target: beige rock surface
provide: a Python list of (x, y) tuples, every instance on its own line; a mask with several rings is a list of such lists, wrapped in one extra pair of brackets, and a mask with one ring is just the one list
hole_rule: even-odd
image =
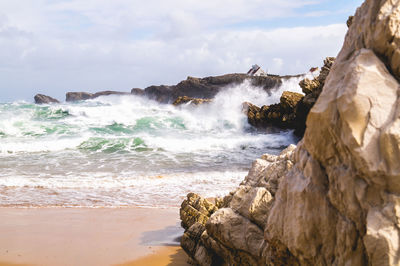
[(367, 0), (357, 11), (350, 26), (343, 46), (325, 81), (323, 90), (308, 116), (305, 135), (296, 148), (290, 147), (277, 156), (265, 155), (255, 161), (248, 175), (239, 187), (224, 199), (224, 206), (206, 218), (207, 222), (196, 243), (201, 249), (203, 256), (195, 256), (188, 252), (195, 262), (202, 265), (220, 264), (235, 265), (400, 265), (400, 86), (398, 82), (400, 75), (399, 31), (400, 21), (400, 1), (380, 0)]

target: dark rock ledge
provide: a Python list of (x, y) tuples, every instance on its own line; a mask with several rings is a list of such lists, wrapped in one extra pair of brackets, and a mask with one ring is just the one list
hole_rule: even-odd
[(137, 95), (142, 95), (162, 103), (172, 103), (180, 97), (184, 97), (204, 99), (212, 99), (219, 92), (223, 89), (230, 86), (234, 86), (235, 84), (239, 84), (247, 80), (254, 86), (262, 87), (266, 91), (270, 92), (271, 89), (275, 88), (282, 83), (282, 78), (289, 78), (289, 76), (282, 77), (274, 75), (262, 76), (250, 76), (246, 74), (234, 74), (228, 74), (220, 76), (214, 76), (202, 78), (188, 77), (186, 80), (182, 81), (176, 85), (168, 86), (169, 85), (151, 86), (141, 90), (136, 88), (132, 89), (131, 93)]
[(95, 93), (81, 92), (68, 92), (66, 95), (66, 101), (69, 102), (84, 100), (93, 99), (101, 96), (118, 95), (130, 95), (130, 93), (128, 92), (108, 91), (102, 91), (100, 92)]
[[(103, 91), (95, 93), (83, 92), (70, 92), (66, 93), (66, 101), (68, 102), (92, 99), (102, 96), (109, 95), (134, 95), (143, 96), (157, 101), (161, 103), (172, 103), (182, 97), (186, 97), (194, 99), (212, 99), (219, 92), (223, 89), (243, 82), (247, 79), (252, 86), (262, 87), (266, 92), (270, 93), (281, 84), (283, 79), (287, 79), (294, 76), (280, 76), (276, 75), (256, 76), (250, 76), (246, 74), (236, 73), (217, 76), (213, 76), (202, 78), (189, 77), (175, 85), (168, 85), (150, 86), (144, 89), (134, 88), (130, 92), (108, 91)], [(194, 104), (201, 101), (195, 100)], [(183, 98), (179, 101), (182, 102)]]

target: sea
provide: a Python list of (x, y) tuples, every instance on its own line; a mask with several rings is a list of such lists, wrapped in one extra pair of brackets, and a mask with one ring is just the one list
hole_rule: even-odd
[(0, 104), (0, 207), (150, 207), (161, 208), (178, 207), (189, 192), (194, 192), (206, 197), (224, 196), (240, 184), (246, 175), (253, 161), (265, 153), (277, 154), (287, 146), (298, 141), (291, 130), (255, 130), (248, 124), (246, 115), (242, 112), (242, 103), (248, 101), (259, 106), (277, 103), (284, 90), (302, 92), (298, 84), (304, 76), (285, 79), (281, 85), (268, 91), (253, 86), (246, 82), (225, 88), (218, 93), (212, 103), (195, 106), (187, 104), (176, 107), (170, 104), (161, 104), (143, 97), (131, 95), (105, 96), (80, 102), (37, 105), (31, 102), (19, 101)]

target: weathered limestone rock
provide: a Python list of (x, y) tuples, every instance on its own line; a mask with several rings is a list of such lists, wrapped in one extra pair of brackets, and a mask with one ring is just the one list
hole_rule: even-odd
[(308, 116), (305, 135), (296, 148), (290, 147), (279, 156), (265, 155), (254, 163), (248, 175), (238, 189), (226, 196), (224, 207), (212, 213), (193, 246), (193, 252), (188, 252), (194, 262), (203, 265), (219, 264), (226, 265), (400, 265), (400, 87), (399, 34), (400, 2), (385, 0), (367, 0), (357, 11), (347, 34), (344, 45), (331, 69), (329, 76), (325, 74), (324, 87)]
[(265, 219), (268, 217), (268, 212), (271, 206), (273, 198), (271, 194), (266, 188), (262, 187), (240, 186), (233, 196), (230, 202), (230, 208), (242, 214), (254, 223), (258, 225), (259, 227), (263, 227)]
[(34, 100), (36, 104), (45, 104), (54, 103), (58, 103), (60, 102), (56, 99), (46, 95), (41, 94), (37, 94), (34, 96)]
[(249, 124), (254, 125), (252, 126), (258, 127), (262, 125), (258, 123), (263, 120), (260, 119), (260, 112), (261, 108), (249, 102), (244, 102), (242, 105), (242, 109), (243, 113), (247, 115), (248, 120)]
[(312, 92), (319, 88), (323, 89), (322, 88), (320, 82), (319, 83), (318, 79), (309, 80), (307, 77), (306, 79), (302, 80), (299, 84), (302, 89), (302, 90), (306, 95), (309, 94), (314, 93)]
[(320, 73), (317, 77), (312, 80), (306, 79), (302, 80), (299, 84), (305, 94), (305, 95), (296, 107), (296, 112), (295, 110), (296, 115), (295, 126), (294, 125), (296, 135), (303, 136), (306, 128), (306, 120), (309, 112), (317, 100), (324, 86), (326, 78), (327, 78), (331, 68), (335, 60), (335, 57), (327, 57), (324, 61), (324, 65), (321, 69)]
[(264, 105), (261, 108), (252, 104), (247, 102), (243, 103), (243, 111), (247, 114), (248, 122), (252, 125), (256, 127), (261, 127), (274, 126), (282, 128), (293, 128), (295, 124), (296, 116), (296, 108), (298, 104), (302, 99), (304, 95), (294, 92), (284, 91), (281, 96), (280, 103), (268, 106)]
[[(260, 258), (260, 253), (264, 244), (263, 231), (257, 226), (244, 217), (238, 214), (231, 208), (222, 208), (212, 215), (206, 225), (208, 235), (218, 242), (221, 247), (228, 250), (232, 250), (231, 255), (232, 259), (238, 258), (237, 263), (241, 265), (247, 264), (248, 265), (257, 265), (259, 261), (257, 258)], [(235, 251), (239, 251), (242, 253), (238, 256)]]
[(197, 261), (201, 261), (203, 265), (214, 265), (220, 261), (220, 258), (212, 250), (208, 250), (203, 244), (202, 239), (208, 238), (207, 237), (205, 226), (206, 223), (210, 217), (218, 208), (213, 204), (207, 200), (202, 198), (196, 194), (192, 193), (189, 193), (186, 200), (184, 200), (181, 206), (180, 212), (181, 224), (185, 231), (184, 235), (182, 236), (181, 243), (182, 248), (189, 254), (193, 254), (193, 264)]
[(206, 103), (209, 103), (213, 100), (209, 99), (203, 99), (195, 98), (184, 96), (179, 96), (173, 103), (173, 105), (176, 106), (188, 103), (192, 105), (198, 105)]
[[(265, 263), (262, 254), (267, 244), (264, 239), (263, 234), (266, 219), (273, 203), (279, 180), (293, 165), (293, 152), (296, 146), (291, 145), (278, 156), (265, 154), (259, 159), (255, 161), (248, 175), (237, 190), (224, 198), (222, 206), (218, 210), (213, 204), (193, 193), (189, 193), (187, 199), (183, 202), (180, 210), (181, 214), (182, 226), (186, 229), (181, 241), (182, 247), (191, 257), (194, 262), (203, 265), (221, 265), (223, 261), (229, 261), (239, 265), (259, 265)], [(289, 256), (281, 261), (296, 261)], [(286, 250), (282, 251), (287, 254)]]
[(212, 203), (207, 200), (202, 198), (194, 193), (189, 193), (186, 200), (181, 204), (180, 215), (182, 223), (182, 227), (186, 229), (190, 228), (194, 223), (199, 223), (204, 225), (208, 219), (211, 215), (213, 213), (217, 210), (217, 207)]
[(281, 96), (280, 101), (281, 106), (284, 111), (288, 113), (294, 112), (296, 107), (298, 103), (303, 97), (303, 95), (295, 92), (284, 91)]
[(372, 50), (386, 64), (393, 75), (398, 79), (400, 78), (400, 33), (399, 29), (400, 25), (400, 12), (399, 7), (400, 3), (396, 1), (382, 0), (375, 1), (371, 0), (367, 0), (357, 11), (344, 43), (343, 48), (340, 54), (342, 58), (349, 58), (353, 52), (364, 48)]

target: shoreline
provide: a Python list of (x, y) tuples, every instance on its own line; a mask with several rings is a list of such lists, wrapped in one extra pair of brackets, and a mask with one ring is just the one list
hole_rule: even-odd
[(158, 249), (153, 253), (125, 263), (119, 264), (116, 266), (142, 266), (146, 265), (160, 266), (164, 265), (173, 266), (187, 266), (191, 265), (187, 263), (188, 258), (186, 254), (182, 248), (177, 246), (169, 246), (167, 247), (162, 247)]
[(179, 246), (179, 237), (184, 233), (179, 224), (179, 208), (173, 208), (164, 209), (154, 208), (125, 207), (121, 208), (75, 208), (51, 207), (35, 208), (1, 207), (0, 212), (0, 233), (2, 237), (0, 241), (0, 265), (134, 265), (138, 261), (145, 260), (148, 265), (186, 265), (187, 256)]

